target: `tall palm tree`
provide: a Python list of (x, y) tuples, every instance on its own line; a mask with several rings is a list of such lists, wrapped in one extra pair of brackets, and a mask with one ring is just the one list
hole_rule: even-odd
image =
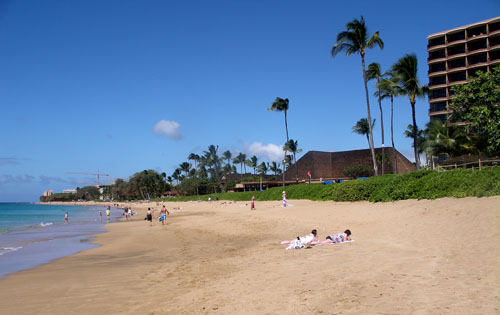
[[(369, 146), (370, 144), (370, 139), (369, 135), (370, 129), (370, 124), (369, 124), (367, 119), (365, 118), (361, 118), (356, 124), (356, 125), (352, 127), (352, 131), (356, 133), (361, 135), (365, 135), (367, 139)], [(375, 125), (375, 123), (376, 119), (373, 119), (372, 124), (371, 122), (372, 129)]]
[(292, 153), (293, 153), (293, 158), (295, 166), (296, 174), (296, 181), (298, 184), (298, 168), (296, 158), (296, 154), (301, 152), (303, 150), (298, 148), (298, 140), (296, 140), (290, 139), (284, 146), (284, 150), (288, 151)]
[[(375, 79), (377, 81), (376, 86), (378, 90), (375, 94), (378, 98), (378, 102), (380, 113), (381, 132), (382, 152), (382, 156), (385, 157), (385, 152), (384, 133), (383, 116), (383, 112), (381, 98), (381, 91), (380, 82), (383, 76), (381, 72), (381, 68), (379, 63), (374, 62), (369, 65), (367, 71), (367, 80), (371, 80)], [(384, 175), (385, 171), (384, 163), (382, 163), (382, 167), (381, 174)]]
[(414, 139), (415, 133), (417, 136), (417, 141), (413, 141), (415, 142), (411, 145), (415, 148), (415, 153), (419, 155), (423, 153), (425, 149), (424, 143), (426, 142), (426, 134), (425, 130), (419, 129), (417, 125), (416, 130), (415, 130), (413, 125), (409, 124), (404, 132), (405, 137)]
[[(397, 77), (390, 71), (385, 74), (391, 77), (382, 79), (378, 85), (379, 90), (376, 96), (379, 96), (381, 100), (389, 98), (391, 103), (391, 139), (393, 150), (396, 150), (394, 142), (393, 121), (393, 114), (394, 112), (393, 107), (394, 97), (398, 95)], [(397, 165), (397, 157), (394, 151), (393, 157), (393, 174), (397, 174), (398, 170)]]
[[(288, 143), (289, 138), (288, 134), (287, 119), (287, 112), (289, 108), (289, 101), (286, 97), (286, 99), (282, 99), (278, 97), (275, 100), (268, 109), (268, 110), (275, 111), (283, 111), (284, 113), (285, 122), (286, 136), (286, 140)], [(283, 186), (285, 186), (285, 165), (283, 165)], [(284, 159), (285, 161), (287, 154), (285, 150)]]
[[(240, 152), (235, 158), (234, 160), (233, 158), (233, 163), (238, 164), (240, 164), (240, 167), (241, 179), (243, 175), (243, 165), (245, 164), (246, 158), (246, 154), (244, 154)], [(246, 173), (246, 168), (245, 171)]]
[(230, 151), (228, 150), (229, 151), (225, 151), (222, 156), (226, 161), (227, 159), (227, 165), (231, 166), (230, 162), (231, 162), (232, 155)]
[(273, 162), (269, 164), (269, 170), (273, 172), (275, 174), (273, 175), (278, 175), (281, 170), (280, 165), (280, 163), (275, 162), (277, 161), (271, 161)]
[(346, 24), (346, 30), (339, 33), (337, 36), (336, 44), (331, 48), (331, 54), (334, 58), (339, 53), (345, 51), (347, 56), (358, 53), (360, 54), (362, 63), (362, 68), (367, 107), (367, 113), (369, 128), (369, 144), (371, 152), (374, 171), (376, 176), (378, 175), (378, 171), (374, 149), (372, 127), (371, 122), (372, 122), (370, 110), (369, 97), (367, 82), (367, 77), (365, 69), (365, 57), (366, 49), (374, 48), (376, 45), (382, 50), (384, 45), (382, 40), (379, 36), (379, 31), (375, 32), (372, 36), (368, 35), (367, 29), (364, 18), (362, 16), (360, 20), (354, 19), (350, 22)]
[(418, 170), (420, 167), (420, 160), (418, 152), (417, 137), (417, 127), (415, 113), (416, 98), (424, 98), (428, 91), (427, 85), (421, 85), (418, 78), (418, 64), (416, 54), (407, 54), (398, 60), (392, 67), (392, 69), (398, 78), (398, 85), (400, 88), (400, 95), (406, 95), (409, 99), (412, 111), (412, 120), (413, 126), (412, 130), (413, 134), (413, 144), (415, 157), (416, 167)]
[(200, 160), (200, 156), (196, 154), (192, 153), (188, 156), (188, 160), (191, 160), (195, 162), (195, 169), (197, 169), (197, 162), (198, 164)]
[(185, 172), (186, 176), (188, 176), (188, 174), (191, 168), (191, 166), (188, 162), (184, 162), (179, 165), (181, 171), (184, 172)]
[(248, 160), (247, 161), (247, 165), (252, 168), (253, 168), (254, 172), (254, 176), (256, 173), (256, 169), (258, 165), (258, 159), (255, 155), (253, 156)]
[(269, 169), (267, 164), (264, 162), (263, 162), (259, 164), (257, 168), (258, 171), (261, 176), (266, 174), (267, 173)]

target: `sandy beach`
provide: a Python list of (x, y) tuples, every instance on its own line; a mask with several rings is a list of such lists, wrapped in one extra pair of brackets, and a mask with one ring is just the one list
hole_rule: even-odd
[[(145, 208), (154, 206), (158, 215), (160, 207), (153, 204), (131, 205), (137, 213), (131, 222), (123, 221), (107, 225), (108, 232), (96, 236), (95, 242), (103, 246), (59, 259), (36, 268), (9, 275), (0, 281), (1, 314), (500, 314), (500, 197), (477, 198), (406, 201), (390, 203), (340, 203), (291, 200), (292, 207), (282, 208), (280, 202), (256, 202), (257, 211), (250, 211), (250, 203), (195, 202), (165, 203), (171, 214), (163, 227), (156, 219), (150, 228), (144, 219)], [(349, 228), (355, 242), (320, 246), (309, 249), (286, 251), (279, 242), (309, 233), (313, 228), (317, 229), (321, 239)], [(183, 210), (171, 210), (180, 206)]]

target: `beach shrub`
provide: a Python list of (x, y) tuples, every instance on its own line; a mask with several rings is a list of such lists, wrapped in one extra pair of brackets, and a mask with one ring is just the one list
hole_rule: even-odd
[[(399, 175), (391, 174), (365, 179), (351, 180), (328, 185), (318, 184), (302, 184), (271, 188), (264, 191), (236, 192), (213, 194), (200, 196), (200, 200), (208, 200), (209, 196), (213, 200), (250, 201), (253, 195), (259, 201), (280, 200), (282, 196), (282, 191), (286, 190), (288, 199), (304, 199), (322, 201), (330, 200), (337, 201), (360, 201), (383, 202), (410, 199), (433, 199), (447, 197), (455, 197), (459, 198), (470, 196), (482, 197), (487, 196), (500, 195), (500, 167), (496, 166), (478, 171), (462, 169), (456, 169), (447, 171), (421, 170)], [(198, 196), (187, 196), (168, 200), (174, 201), (191, 200), (197, 200)]]
[(374, 171), (373, 168), (367, 165), (363, 164), (357, 164), (359, 165), (354, 165), (344, 168), (344, 175), (347, 177), (354, 178), (365, 177), (369, 177), (374, 175)]

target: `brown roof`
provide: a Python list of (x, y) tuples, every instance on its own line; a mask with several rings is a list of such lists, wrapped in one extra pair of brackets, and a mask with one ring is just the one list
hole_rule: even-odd
[[(349, 166), (364, 164), (372, 167), (372, 157), (369, 149), (363, 149), (361, 150), (356, 150), (336, 152), (309, 151), (297, 161), (298, 175), (299, 180), (307, 179), (307, 172), (310, 171), (312, 179), (320, 179), (318, 178), (329, 179), (334, 178), (336, 179), (345, 178), (344, 169)], [(393, 156), (395, 155), (397, 159), (397, 173), (406, 173), (415, 170), (415, 165), (399, 152), (391, 147), (385, 147), (385, 154), (390, 155), (390, 161), (385, 164), (385, 173), (392, 173), (393, 168), (392, 166)], [(285, 173), (286, 180), (295, 180), (296, 174), (295, 165), (292, 165)], [(382, 148), (375, 148), (375, 154), (382, 154)], [(378, 162), (379, 175), (381, 171), (381, 164)]]

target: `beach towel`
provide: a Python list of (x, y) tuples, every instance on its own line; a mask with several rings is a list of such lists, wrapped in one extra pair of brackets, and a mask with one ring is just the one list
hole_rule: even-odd
[(355, 241), (353, 240), (348, 240), (343, 242), (335, 243), (334, 243), (330, 241), (324, 240), (325, 241), (317, 242), (312, 242), (311, 245), (319, 246), (321, 245), (338, 244), (353, 242)]

